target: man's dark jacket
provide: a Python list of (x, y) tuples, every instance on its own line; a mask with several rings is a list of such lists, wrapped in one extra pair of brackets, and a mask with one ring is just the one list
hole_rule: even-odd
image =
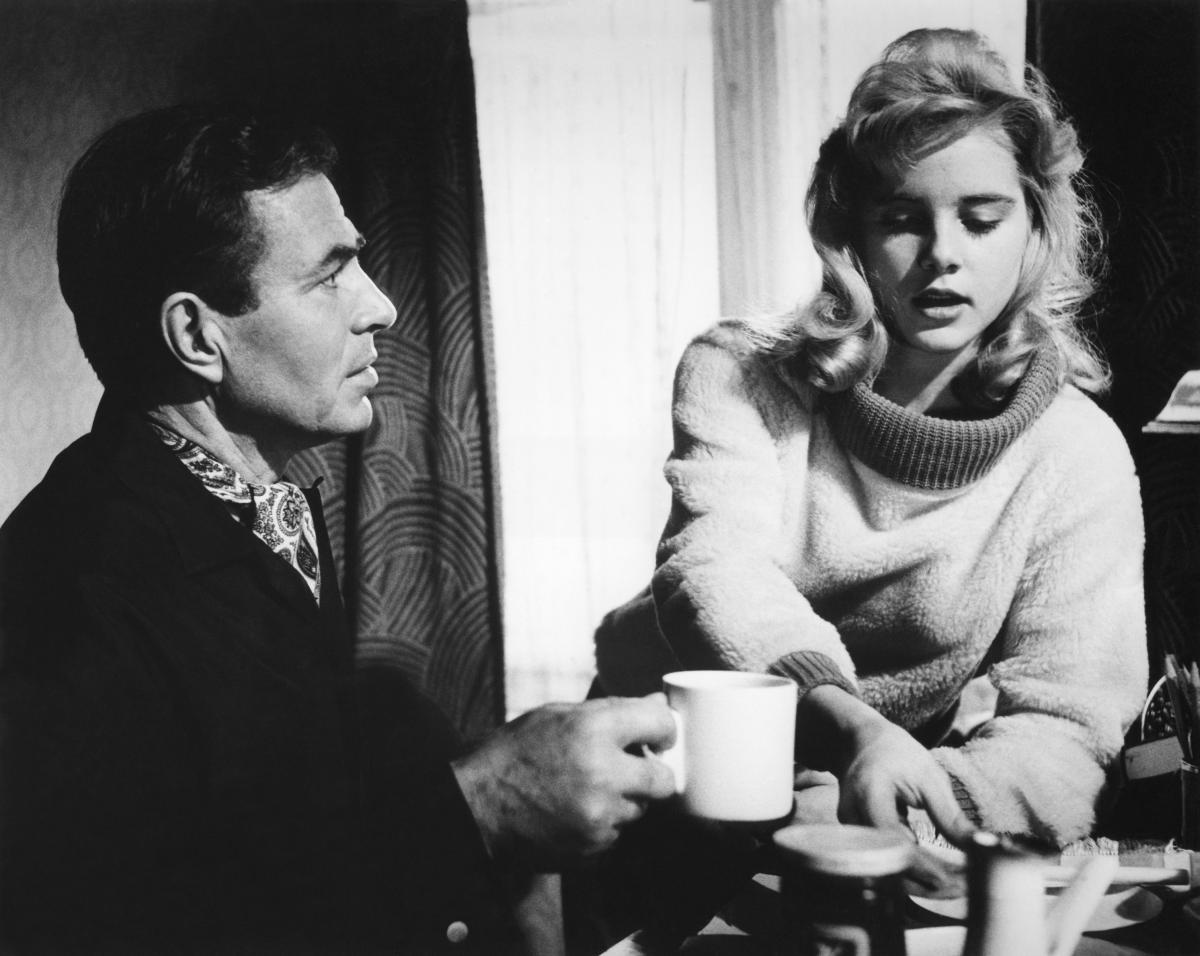
[(106, 396), (91, 433), (66, 449), (0, 532), (0, 953), (277, 953), (503, 951), (511, 924), (478, 830), (447, 766), (460, 741), (435, 706), (395, 673), (355, 671), (328, 540), (314, 492), (323, 585), (320, 608), (299, 575), (226, 512), (137, 416)]

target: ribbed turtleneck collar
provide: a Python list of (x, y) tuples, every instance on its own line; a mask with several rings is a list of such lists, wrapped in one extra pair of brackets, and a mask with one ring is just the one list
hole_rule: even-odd
[(868, 385), (862, 383), (844, 392), (825, 395), (824, 406), (834, 435), (847, 451), (875, 470), (899, 482), (922, 489), (941, 490), (963, 487), (986, 474), (1005, 450), (1039, 417), (1057, 393), (1059, 387), (1053, 355), (1042, 352), (1035, 355), (1002, 411), (992, 417), (975, 420), (952, 420), (912, 413), (872, 391)]

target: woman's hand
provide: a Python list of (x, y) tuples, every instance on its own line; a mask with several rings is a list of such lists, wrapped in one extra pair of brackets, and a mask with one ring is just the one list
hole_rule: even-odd
[(875, 720), (862, 732), (845, 769), (839, 776), (840, 788), (838, 814), (842, 822), (885, 827), (906, 827), (907, 807), (922, 808), (947, 839), (956, 844), (963, 842), (974, 829), (955, 799), (950, 780), (926, 748), (900, 727), (875, 713)]
[(832, 771), (839, 779), (838, 817), (842, 822), (888, 828), (907, 828), (907, 810), (911, 807), (924, 809), (935, 826), (950, 842), (960, 846), (975, 829), (955, 799), (950, 779), (925, 747), (912, 736), (839, 687), (824, 684), (806, 692), (801, 699), (797, 722), (797, 754), (807, 766)]

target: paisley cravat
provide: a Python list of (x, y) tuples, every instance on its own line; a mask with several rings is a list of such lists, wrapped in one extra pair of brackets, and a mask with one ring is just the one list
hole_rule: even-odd
[(249, 523), (250, 530), (301, 574), (318, 603), (320, 595), (320, 573), (315, 531), (311, 509), (301, 489), (291, 482), (281, 481), (270, 484), (251, 482), (193, 442), (154, 421), (151, 427), (187, 468), (216, 497), (233, 505), (250, 506), (253, 510)]

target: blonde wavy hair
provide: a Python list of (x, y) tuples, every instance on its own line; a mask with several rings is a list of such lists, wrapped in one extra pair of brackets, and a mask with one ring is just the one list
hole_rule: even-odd
[(1014, 296), (984, 333), (976, 359), (953, 384), (960, 402), (985, 409), (1001, 404), (1035, 352), (1045, 350), (1057, 359), (1059, 378), (1094, 394), (1106, 390), (1111, 377), (1106, 365), (1079, 327), (1079, 313), (1103, 267), (1097, 218), (1081, 178), (1083, 156), (1073, 124), (1062, 113), (1042, 74), (1028, 66), (1022, 84), (1013, 81), (1003, 60), (972, 30), (916, 30), (894, 41), (860, 79), (850, 99), (845, 119), (822, 144), (807, 195), (807, 221), (823, 270), (823, 289), (810, 301), (786, 315), (747, 322), (754, 339), (818, 389), (836, 392), (875, 378), (886, 357), (890, 338), (855, 246), (858, 205), (884, 179), (981, 127), (1003, 130), (1011, 143), (1033, 228)]

